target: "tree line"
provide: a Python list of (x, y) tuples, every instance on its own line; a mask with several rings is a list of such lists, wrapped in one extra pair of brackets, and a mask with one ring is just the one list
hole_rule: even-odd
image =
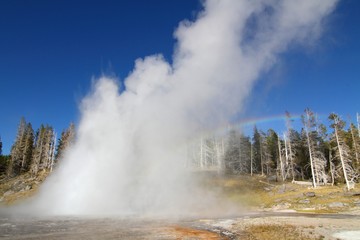
[(71, 145), (75, 138), (75, 126), (71, 123), (69, 127), (61, 133), (60, 139), (56, 139), (56, 134), (52, 126), (42, 124), (36, 132), (33, 129), (31, 123), (27, 123), (24, 117), (22, 117), (19, 124), (15, 141), (11, 148), (11, 151), (9, 156), (2, 155), (2, 143), (0, 138), (0, 175), (5, 175), (8, 177), (14, 177), (27, 172), (31, 173), (31, 175), (35, 176), (42, 170), (51, 171), (63, 154), (66, 148)]
[(346, 123), (337, 115), (332, 112), (328, 118), (330, 122), (330, 129), (318, 121), (316, 114), (309, 109), (305, 109), (302, 115), (302, 128), (299, 132), (292, 127), (292, 119), (290, 114), (286, 111), (286, 132), (280, 134), (271, 129), (264, 132), (254, 126), (252, 136), (246, 136), (240, 131), (234, 128), (230, 128), (225, 135), (201, 137), (188, 147), (188, 165), (192, 168), (197, 168), (201, 170), (216, 170), (225, 174), (259, 174), (268, 176), (280, 181), (299, 181), (310, 180), (313, 187), (328, 184), (346, 183), (347, 189), (353, 188), (360, 175), (360, 137), (359, 124), (350, 123), (345, 130)]
[[(254, 126), (252, 136), (245, 136), (239, 129), (232, 128), (220, 136), (202, 136), (197, 140), (188, 144), (187, 153), (187, 166), (192, 169), (207, 170), (215, 170), (223, 174), (259, 174), (273, 178), (278, 181), (311, 181), (313, 187), (329, 184), (345, 183), (349, 190), (354, 187), (360, 176), (360, 140), (359, 117), (357, 115), (357, 126), (351, 122), (347, 125), (341, 117), (333, 113), (328, 116), (330, 123), (330, 129), (318, 121), (316, 114), (309, 109), (305, 109), (302, 115), (302, 127), (299, 132), (292, 127), (292, 116), (286, 111), (286, 130), (282, 135), (270, 128), (265, 132)], [(18, 127), (17, 135), (9, 156), (2, 156), (2, 142), (0, 137), (0, 175), (11, 177), (28, 172), (35, 175), (44, 170), (51, 171), (69, 146), (75, 141), (75, 128), (73, 123), (63, 131), (58, 139), (53, 128), (48, 125), (41, 125), (35, 133), (30, 122), (28, 124), (23, 117)]]

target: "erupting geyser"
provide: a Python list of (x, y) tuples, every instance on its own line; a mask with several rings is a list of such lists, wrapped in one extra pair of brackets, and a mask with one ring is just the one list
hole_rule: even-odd
[(67, 153), (58, 168), (47, 180), (34, 200), (24, 207), (36, 213), (60, 215), (69, 214), (187, 214), (198, 203), (203, 206), (211, 203), (212, 199), (199, 189), (185, 168), (187, 140), (197, 133), (200, 129), (213, 126), (241, 111), (243, 101), (249, 94), (256, 79), (276, 63), (278, 54), (286, 50), (290, 44), (300, 44), (317, 38), (321, 32), (323, 20), (335, 7), (336, 0), (208, 0), (203, 2), (204, 10), (199, 13), (195, 21), (182, 21), (175, 32), (177, 42), (171, 65), (160, 55), (151, 56), (136, 60), (135, 68), (124, 81), (124, 86), (119, 90), (120, 81), (104, 77), (97, 80), (93, 87), (93, 91), (83, 101), (81, 105), (82, 118), (79, 124), (76, 143)]

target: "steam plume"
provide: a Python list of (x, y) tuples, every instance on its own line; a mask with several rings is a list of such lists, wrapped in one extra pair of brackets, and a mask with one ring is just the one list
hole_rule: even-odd
[[(77, 141), (67, 154), (54, 174), (47, 180), (33, 206), (35, 211), (53, 214), (119, 214), (171, 212), (187, 212), (198, 200), (196, 185), (184, 168), (186, 156), (186, 141), (203, 128), (209, 128), (241, 111), (244, 99), (249, 95), (256, 79), (276, 63), (278, 55), (286, 50), (289, 46), (316, 40), (321, 33), (323, 19), (335, 8), (336, 0), (211, 0), (203, 2), (204, 8), (195, 21), (182, 21), (174, 34), (177, 41), (172, 64), (165, 61), (162, 55), (155, 55), (136, 60), (134, 70), (125, 80), (120, 92), (118, 80), (101, 76), (93, 87), (93, 91), (83, 100), (81, 107), (82, 118), (79, 125)], [(203, 196), (200, 202), (206, 201)]]

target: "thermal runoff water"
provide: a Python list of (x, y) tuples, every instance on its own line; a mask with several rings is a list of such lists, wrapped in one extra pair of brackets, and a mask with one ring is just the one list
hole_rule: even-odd
[(133, 214), (188, 214), (199, 205), (211, 207), (214, 203), (211, 194), (200, 188), (195, 179), (186, 166), (187, 143), (204, 129), (212, 128), (241, 112), (244, 101), (249, 95), (255, 82), (277, 62), (279, 55), (288, 49), (315, 42), (322, 33), (325, 17), (331, 13), (335, 7), (337, 0), (208, 0), (203, 2), (203, 10), (197, 14), (196, 19), (191, 21), (185, 20), (180, 23), (174, 34), (176, 42), (171, 63), (167, 62), (161, 54), (149, 56), (136, 60), (134, 69), (123, 81), (103, 76), (94, 83), (92, 91), (83, 100), (80, 107), (81, 115), (77, 133), (77, 140), (67, 152), (55, 171), (47, 179), (34, 199), (23, 207), (33, 212), (53, 215), (112, 214), (122, 215)]

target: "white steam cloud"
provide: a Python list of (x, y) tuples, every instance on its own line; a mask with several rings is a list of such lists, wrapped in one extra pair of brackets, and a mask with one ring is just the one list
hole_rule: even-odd
[(195, 21), (182, 21), (174, 34), (177, 40), (172, 64), (166, 62), (160, 54), (136, 60), (135, 68), (124, 82), (124, 89), (120, 94), (118, 80), (102, 77), (96, 82), (92, 93), (83, 100), (81, 107), (82, 118), (78, 130), (78, 138), (54, 174), (48, 178), (32, 206), (35, 212), (51, 214), (102, 214), (187, 213), (196, 202), (204, 202), (206, 197), (198, 189), (185, 168), (187, 140), (204, 128), (210, 128), (229, 118), (241, 110), (243, 101), (250, 93), (257, 78), (275, 64), (279, 53), (283, 52), (292, 44), (300, 44), (315, 40), (321, 33), (323, 20), (335, 7), (337, 0), (208, 0), (203, 3), (204, 8)]

